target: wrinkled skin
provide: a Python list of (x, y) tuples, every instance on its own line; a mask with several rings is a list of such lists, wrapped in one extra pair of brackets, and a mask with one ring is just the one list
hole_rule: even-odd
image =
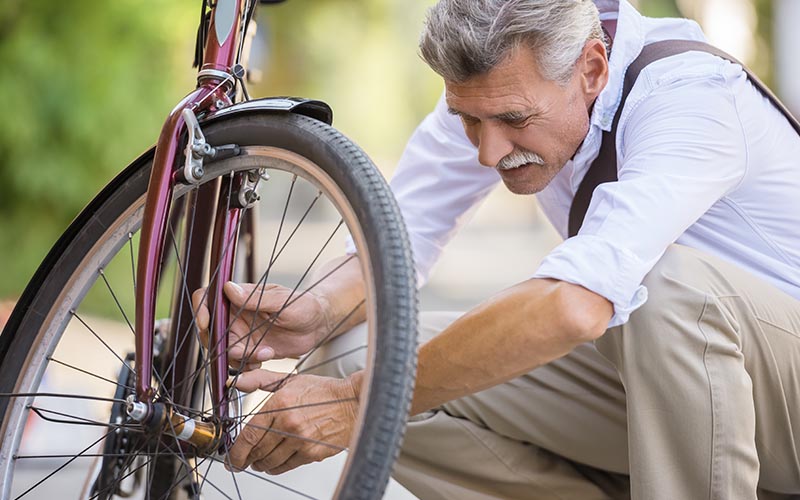
[[(229, 452), (230, 468), (237, 471), (249, 468), (271, 474), (279, 474), (304, 464), (322, 460), (337, 453), (348, 446), (357, 412), (357, 388), (351, 379), (337, 379), (307, 375), (288, 375), (259, 369), (265, 360), (299, 356), (308, 352), (331, 330), (324, 300), (310, 292), (301, 295), (294, 293), (291, 305), (281, 310), (293, 292), (276, 284), (259, 287), (251, 284), (237, 285), (226, 282), (224, 291), (231, 304), (231, 319), (229, 337), (229, 360), (232, 367), (243, 367), (243, 372), (236, 380), (236, 387), (245, 392), (264, 390), (274, 393), (247, 424)], [(208, 339), (209, 312), (203, 299), (206, 290), (200, 289), (192, 295), (201, 337), (207, 345)], [(303, 411), (285, 411), (290, 407), (302, 407)]]
[[(233, 367), (239, 367), (243, 362), (245, 371), (260, 368), (262, 361), (301, 356), (313, 348), (316, 344), (331, 328), (324, 299), (310, 292), (300, 294), (280, 285), (268, 284), (262, 287), (251, 284), (236, 284), (229, 282), (224, 285), (225, 296), (230, 300), (231, 320), (229, 335), (229, 361)], [(210, 315), (204, 301), (201, 305), (206, 289), (199, 289), (193, 293), (194, 308), (197, 312), (197, 321), (203, 341), (208, 343), (207, 332)], [(290, 305), (281, 311), (288, 299)]]

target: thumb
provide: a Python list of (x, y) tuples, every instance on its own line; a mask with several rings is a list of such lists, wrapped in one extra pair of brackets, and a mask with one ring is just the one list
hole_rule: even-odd
[(235, 387), (241, 391), (249, 393), (259, 389), (274, 392), (293, 374), (276, 372), (263, 369), (254, 370), (242, 373), (235, 381)]
[(196, 319), (195, 319), (198, 329), (202, 331), (208, 329), (209, 321), (209, 315), (207, 310), (205, 297), (206, 293), (206, 288), (201, 288), (192, 293), (192, 302), (194, 310), (196, 313)]
[(224, 285), (224, 292), (232, 306), (242, 309), (254, 311), (256, 310), (267, 312), (279, 309), (284, 303), (286, 298), (286, 294), (279, 285), (271, 284), (260, 285), (252, 284), (239, 284), (232, 282), (226, 282)]

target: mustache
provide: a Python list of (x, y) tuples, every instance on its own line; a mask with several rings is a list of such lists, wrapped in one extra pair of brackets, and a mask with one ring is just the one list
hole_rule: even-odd
[(544, 166), (545, 162), (538, 154), (527, 150), (516, 150), (511, 153), (500, 160), (497, 165), (497, 169), (502, 170), (508, 170), (516, 168), (526, 164), (534, 164), (540, 166)]

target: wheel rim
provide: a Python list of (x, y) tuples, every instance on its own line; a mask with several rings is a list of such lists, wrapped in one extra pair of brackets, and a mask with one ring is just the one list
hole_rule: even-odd
[[(85, 327), (93, 335), (97, 334), (89, 324), (80, 312), (80, 307), (87, 294), (98, 286), (107, 287), (112, 296), (116, 294), (104, 273), (100, 274), (113, 260), (126, 255), (126, 246), (134, 256), (134, 246), (143, 211), (143, 195), (118, 218), (119, 223), (108, 229), (103, 240), (94, 246), (84, 259), (59, 298), (60, 306), (50, 312), (45, 324), (51, 327), (41, 329), (37, 336), (36, 347), (27, 361), (23, 373), (15, 389), (17, 393), (41, 392), (42, 379), (55, 362), (62, 369), (66, 362), (58, 358), (57, 348), (68, 325)], [(308, 160), (288, 150), (268, 147), (248, 147), (242, 156), (207, 166), (208, 178), (229, 172), (264, 167), (303, 179), (321, 191), (340, 212), (345, 226), (350, 232), (360, 253), (365, 254), (366, 242), (354, 213), (341, 192), (323, 170)], [(58, 414), (41, 404), (42, 397), (14, 398), (7, 412), (4, 440), (0, 452), (2, 460), (3, 497), (15, 498), (25, 490), (25, 485), (19, 488), (13, 479), (15, 471), (23, 460), (34, 460), (36, 456), (19, 453), (29, 406), (40, 415), (46, 413), (51, 417)], [(368, 280), (368, 318), (370, 337), (367, 346), (367, 378), (372, 371), (370, 363), (374, 356), (375, 334), (375, 288), (372, 280)], [(103, 444), (102, 440), (97, 442), (87, 441), (80, 459), (90, 458), (92, 450)], [(369, 259), (359, 259), (365, 276), (372, 276)], [(85, 418), (86, 424), (103, 422), (75, 414), (71, 418)], [(67, 457), (52, 453), (50, 459), (65, 462)], [(183, 196), (190, 188), (176, 188), (176, 196)], [(350, 462), (349, 455), (342, 466), (342, 472), (347, 472)], [(123, 315), (132, 318), (132, 310), (127, 312), (120, 306)], [(276, 248), (281, 237), (280, 231), (274, 240)], [(365, 407), (362, 403), (360, 412), (362, 422)], [(366, 402), (368, 395), (363, 392), (361, 400)], [(354, 441), (360, 432), (357, 428), (353, 435)], [(108, 351), (121, 349), (107, 346)], [(62, 426), (68, 428), (75, 424), (66, 424)], [(369, 384), (365, 384), (364, 391), (368, 390)], [(108, 404), (107, 400), (96, 405)], [(299, 289), (302, 280), (295, 289)], [(113, 299), (119, 305), (118, 298)]]

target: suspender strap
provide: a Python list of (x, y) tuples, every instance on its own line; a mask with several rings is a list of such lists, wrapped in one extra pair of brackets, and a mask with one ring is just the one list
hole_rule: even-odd
[(570, 237), (577, 234), (582, 224), (591, 199), (592, 194), (597, 186), (603, 183), (617, 181), (616, 133), (621, 113), (627, 98), (640, 72), (651, 63), (664, 58), (691, 51), (707, 52), (742, 66), (751, 82), (787, 119), (796, 131), (800, 135), (800, 123), (767, 87), (748, 69), (732, 56), (706, 43), (686, 40), (664, 40), (647, 45), (626, 71), (621, 100), (610, 131), (604, 132), (599, 155), (589, 168), (577, 191), (572, 203), (569, 215), (568, 233)]

